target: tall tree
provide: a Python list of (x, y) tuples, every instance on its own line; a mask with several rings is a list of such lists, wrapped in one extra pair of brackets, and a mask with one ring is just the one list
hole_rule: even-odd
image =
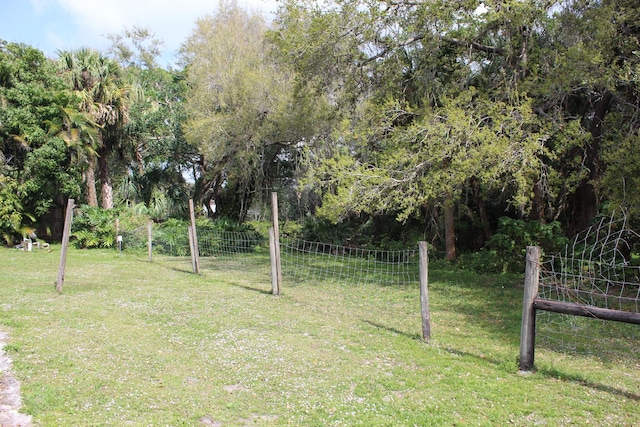
[(140, 91), (130, 106), (130, 119), (126, 126), (126, 131), (131, 143), (123, 150), (119, 150), (117, 167), (119, 171), (116, 186), (116, 196), (126, 203), (144, 203), (151, 215), (158, 219), (185, 214), (190, 188), (184, 177), (190, 174), (199, 157), (196, 146), (185, 141), (182, 126), (185, 120), (184, 103), (186, 96), (185, 74), (183, 70), (166, 70), (157, 66), (163, 42), (146, 28), (134, 27), (119, 34), (109, 35), (112, 44), (108, 51), (122, 67), (127, 79), (134, 82)]
[[(640, 3), (630, 0), (610, 0), (594, 2), (576, 0), (568, 3), (557, 15), (557, 49), (548, 55), (557, 71), (553, 74), (563, 77), (556, 80), (555, 90), (547, 95), (546, 110), (551, 110), (549, 104), (562, 108), (564, 113), (579, 117), (583, 128), (589, 133), (589, 138), (583, 146), (579, 146), (570, 154), (581, 158), (585, 171), (576, 191), (569, 200), (572, 229), (579, 230), (586, 227), (601, 208), (608, 195), (620, 195), (625, 192), (624, 177), (617, 173), (625, 168), (621, 163), (628, 163), (634, 157), (623, 155), (626, 159), (621, 162), (618, 156), (610, 156), (616, 152), (622, 154), (619, 148), (629, 146), (629, 141), (637, 138), (640, 124), (637, 119), (640, 108), (640, 89), (637, 78), (637, 70), (640, 65), (640, 24)], [(625, 197), (615, 197), (619, 204)]]
[[(301, 78), (333, 96), (349, 123), (336, 132), (338, 147), (320, 165), (313, 182), (321, 184), (324, 175), (332, 185), (322, 185), (327, 191), (320, 214), (337, 215), (360, 211), (395, 213), (403, 220), (432, 204), (439, 205), (443, 211), (448, 258), (455, 258), (454, 205), (470, 182), (487, 187), (500, 178), (510, 182), (512, 202), (523, 210), (527, 203), (521, 195), (529, 193), (521, 189), (532, 180), (529, 172), (509, 166), (518, 162), (508, 157), (514, 154), (526, 154), (532, 165), (540, 163), (534, 159), (545, 149), (521, 150), (496, 148), (505, 145), (508, 138), (517, 138), (516, 143), (524, 145), (529, 138), (545, 138), (531, 112), (531, 103), (526, 96), (518, 95), (514, 87), (525, 73), (526, 55), (514, 43), (525, 44), (511, 20), (490, 16), (475, 4), (440, 2), (412, 2), (372, 3), (344, 1), (328, 9), (288, 1), (282, 9), (280, 46), (293, 58)], [(543, 19), (543, 12), (524, 18), (525, 12), (511, 13), (521, 21)], [(362, 173), (348, 180), (354, 168)], [(332, 34), (319, 34), (320, 29), (327, 30)], [(335, 153), (343, 159), (334, 162)], [(502, 69), (503, 75), (492, 72)]]
[(109, 53), (121, 64), (123, 68), (131, 68), (151, 70), (158, 67), (157, 59), (161, 52), (161, 48), (164, 43), (159, 39), (147, 28), (134, 26), (133, 28), (125, 29), (122, 33), (116, 34), (109, 34), (108, 37), (111, 42), (109, 49)]
[(451, 215), (464, 194), (472, 194), (487, 237), (491, 235), (491, 222), (483, 198), (491, 193), (503, 212), (522, 218), (550, 221), (560, 218), (574, 231), (588, 223), (598, 211), (607, 176), (615, 180), (615, 174), (606, 174), (607, 163), (622, 160), (608, 142), (618, 138), (614, 128), (629, 120), (630, 142), (637, 134), (638, 91), (637, 87), (638, 5), (633, 1), (565, 2), (528, 0), (473, 2), (429, 1), (360, 2), (343, 0), (321, 5), (316, 2), (284, 2), (279, 12), (276, 42), (297, 73), (299, 80), (331, 98), (346, 120), (335, 130), (332, 148), (316, 153), (308, 183), (324, 189), (324, 206), (319, 212), (337, 221), (351, 212), (387, 212), (402, 220), (434, 204), (443, 210), (448, 255), (455, 255)]
[(103, 208), (108, 209), (113, 208), (113, 191), (109, 166), (109, 159), (114, 150), (126, 140), (127, 136), (124, 132), (124, 127), (129, 119), (129, 110), (132, 92), (132, 86), (122, 78), (121, 68), (116, 62), (105, 57), (96, 51), (84, 48), (73, 51), (60, 52), (60, 65), (71, 88), (77, 93), (81, 100), (79, 106), (80, 110), (91, 114), (94, 120), (100, 127), (98, 138), (97, 156), (89, 155), (89, 166), (87, 170), (88, 203), (93, 206), (97, 206), (97, 198), (94, 186), (91, 182), (94, 172), (94, 168), (97, 159), (101, 185), (101, 202)]
[(8, 243), (25, 231), (25, 227), (34, 228), (42, 216), (55, 205), (64, 206), (66, 198), (79, 196), (79, 174), (69, 150), (55, 132), (50, 132), (51, 124), (61, 122), (61, 111), (73, 111), (73, 105), (76, 100), (68, 91), (62, 79), (57, 75), (55, 63), (47, 59), (41, 51), (22, 44), (6, 43), (0, 40), (0, 232)]
[(265, 36), (268, 26), (263, 17), (244, 11), (234, 2), (220, 2), (216, 15), (197, 20), (196, 28), (183, 47), (183, 58), (186, 65), (188, 92), (186, 107), (188, 118), (185, 128), (187, 140), (198, 146), (201, 153), (200, 174), (196, 183), (196, 198), (206, 206), (215, 203), (219, 212), (243, 219), (251, 205), (277, 183), (277, 177), (283, 173), (283, 165), (290, 163), (295, 156), (293, 144), (299, 140), (299, 127), (289, 125), (301, 119), (293, 113), (291, 79), (286, 69), (279, 68), (271, 58)]

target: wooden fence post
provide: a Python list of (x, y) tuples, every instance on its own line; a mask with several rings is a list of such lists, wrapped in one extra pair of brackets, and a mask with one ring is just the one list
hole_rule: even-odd
[(59, 270), (56, 285), (56, 292), (62, 292), (65, 274), (66, 262), (68, 248), (70, 236), (71, 227), (73, 218), (74, 199), (69, 199), (67, 205), (63, 235), (59, 268)]
[(269, 244), (271, 265), (271, 269), (272, 291), (273, 295), (279, 295), (279, 288), (278, 284), (277, 271), (276, 242), (274, 228), (269, 226)]
[(536, 311), (534, 305), (534, 300), (538, 297), (538, 292), (540, 268), (540, 249), (536, 246), (528, 246), (526, 250), (526, 264), (524, 288), (521, 331), (520, 342), (519, 369), (522, 373), (533, 370), (534, 364), (535, 336), (536, 318)]
[(187, 229), (188, 233), (189, 246), (191, 258), (192, 267), (192, 271), (196, 274), (196, 266), (194, 246), (193, 239), (193, 230), (190, 224)]
[(274, 250), (275, 258), (275, 263), (277, 283), (277, 295), (280, 295), (282, 288), (282, 276), (281, 265), (280, 250), (279, 233), (279, 229), (278, 222), (279, 224), (278, 213), (278, 201), (276, 192), (271, 192), (272, 206), (273, 228), (274, 237), (275, 251)]
[(192, 261), (194, 269), (194, 273), (198, 274), (200, 273), (199, 256), (198, 242), (197, 235), (197, 231), (195, 219), (195, 212), (193, 199), (189, 199), (189, 204), (191, 224), (192, 252)]
[(422, 240), (419, 244), (419, 264), (420, 286), (421, 315), (422, 321), (422, 327), (423, 339), (427, 342), (429, 342), (431, 334), (431, 330), (430, 313), (428, 291), (428, 254), (427, 243)]
[(116, 248), (119, 254), (120, 255), (121, 255), (122, 249), (122, 237), (120, 234), (120, 225), (119, 218), (115, 218), (115, 226), (116, 244)]
[(153, 221), (149, 219), (147, 226), (147, 231), (148, 237), (147, 241), (148, 249), (148, 262), (152, 262), (152, 227)]

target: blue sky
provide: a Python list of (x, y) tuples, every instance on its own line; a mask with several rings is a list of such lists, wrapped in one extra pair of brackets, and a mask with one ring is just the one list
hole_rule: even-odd
[[(57, 58), (57, 51), (88, 47), (105, 52), (110, 43), (105, 35), (121, 33), (124, 29), (136, 26), (148, 29), (164, 42), (163, 65), (172, 64), (180, 46), (195, 28), (195, 21), (202, 16), (215, 13), (219, 0), (0, 0), (0, 40), (25, 43), (41, 50), (49, 57)], [(277, 0), (238, 0), (237, 4), (249, 10), (262, 12), (267, 16), (277, 9)]]

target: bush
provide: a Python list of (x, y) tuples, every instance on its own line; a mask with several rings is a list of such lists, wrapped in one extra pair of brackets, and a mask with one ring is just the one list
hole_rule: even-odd
[(142, 212), (133, 208), (129, 207), (127, 208), (119, 209), (116, 213), (117, 218), (119, 221), (119, 234), (123, 237), (122, 248), (125, 249), (145, 249), (147, 246), (147, 227), (150, 216), (142, 210)]
[[(302, 225), (294, 221), (286, 221), (283, 223), (279, 224), (279, 231), (280, 237), (299, 237), (302, 231)], [(269, 221), (263, 221), (256, 220), (252, 221), (248, 221), (247, 225), (254, 230), (261, 236), (266, 239), (270, 238), (269, 237), (269, 230), (273, 225), (273, 223)]]
[[(230, 251), (249, 252), (253, 250), (257, 244), (264, 242), (268, 238), (263, 236), (249, 224), (238, 224), (234, 221), (223, 219), (212, 221), (206, 218), (197, 218), (196, 223), (201, 256), (211, 256), (217, 253)], [(154, 227), (153, 238), (154, 250), (160, 254), (179, 256), (187, 256), (190, 252), (189, 248), (188, 229), (190, 221), (171, 218), (162, 223), (158, 224)], [(242, 239), (230, 245), (223, 233), (247, 233)]]
[[(82, 205), (75, 213), (72, 226), (72, 236), (74, 246), (81, 249), (108, 248), (116, 247), (116, 219), (119, 223), (118, 231), (123, 237), (124, 245), (130, 248), (139, 247), (146, 247), (146, 225), (149, 217), (126, 207), (106, 210), (101, 208)], [(138, 236), (143, 234), (143, 238)]]
[(546, 224), (539, 221), (527, 221), (514, 219), (506, 217), (501, 217), (499, 223), (497, 231), (481, 251), (471, 254), (464, 254), (458, 259), (459, 263), (465, 267), (482, 273), (513, 272), (524, 272), (527, 246), (539, 246), (543, 253), (559, 253), (568, 241), (562, 230), (559, 221)]
[(0, 176), (0, 234), (7, 245), (12, 245), (18, 240), (23, 226), (23, 222), (27, 216), (23, 210), (19, 194), (19, 185), (17, 181), (11, 178), (4, 176)]
[(189, 241), (187, 231), (189, 225), (188, 221), (171, 218), (166, 221), (154, 227), (153, 238), (154, 247), (157, 253), (162, 254), (178, 256), (185, 256), (189, 254)]
[(114, 247), (116, 241), (115, 218), (113, 210), (107, 210), (86, 205), (82, 205), (75, 213), (72, 225), (72, 232), (73, 244), (78, 248), (107, 248)]

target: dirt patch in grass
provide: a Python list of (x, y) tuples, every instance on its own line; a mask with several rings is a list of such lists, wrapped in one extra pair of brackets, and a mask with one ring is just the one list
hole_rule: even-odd
[(4, 350), (8, 333), (0, 331), (0, 426), (15, 427), (20, 426), (24, 427), (31, 426), (31, 416), (19, 413), (19, 409), (21, 405), (20, 388), (19, 382), (14, 378), (11, 368), (11, 360)]

